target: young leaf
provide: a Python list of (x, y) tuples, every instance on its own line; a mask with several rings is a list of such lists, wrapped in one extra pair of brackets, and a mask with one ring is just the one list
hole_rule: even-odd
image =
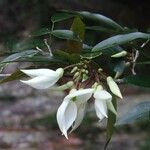
[(142, 75), (130, 75), (132, 76), (128, 76), (124, 78), (123, 79), (124, 83), (131, 84), (133, 84), (139, 86), (150, 88), (150, 76)]
[(50, 33), (54, 36), (57, 37), (57, 38), (70, 40), (79, 41), (79, 39), (76, 34), (75, 35), (72, 31), (68, 30), (54, 30)]
[(67, 48), (69, 53), (80, 53), (82, 48), (84, 37), (85, 30), (85, 26), (81, 19), (79, 18), (81, 17), (76, 17), (73, 22), (72, 26), (71, 27), (71, 31), (73, 31), (73, 33), (74, 33), (79, 37), (80, 41), (76, 41), (70, 40), (67, 41)]
[(149, 121), (150, 123), (150, 101), (146, 101), (148, 102), (142, 102), (131, 108), (129, 108), (128, 112), (117, 120), (116, 125), (116, 126), (128, 124), (132, 124), (138, 122), (145, 121)]
[(57, 13), (55, 14), (51, 17), (51, 21), (54, 23), (58, 22), (69, 19), (75, 16), (74, 14), (64, 13)]
[(106, 49), (109, 48), (120, 45), (130, 42), (137, 39), (150, 39), (150, 34), (143, 33), (139, 32), (133, 32), (135, 33), (123, 34), (114, 36), (107, 39), (99, 43), (93, 47), (92, 51), (101, 51)]
[[(107, 132), (106, 130), (107, 134), (107, 140), (105, 146), (104, 150), (105, 149), (106, 150), (107, 147), (110, 141), (115, 129), (116, 117), (116, 115), (112, 112), (109, 110), (108, 111), (108, 115), (107, 128)], [(115, 110), (117, 110), (117, 105), (116, 98), (113, 94), (112, 104), (113, 103)]]

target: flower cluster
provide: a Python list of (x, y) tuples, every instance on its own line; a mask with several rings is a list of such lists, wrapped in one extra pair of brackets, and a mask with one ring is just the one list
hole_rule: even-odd
[[(111, 94), (107, 91), (105, 89), (100, 83), (96, 82), (91, 86), (89, 87), (81, 88), (76, 86), (73, 81), (70, 81), (63, 85), (59, 87), (56, 87), (56, 89), (61, 89), (66, 90), (64, 89), (70, 88), (71, 89), (69, 93), (64, 99), (57, 112), (57, 121), (60, 129), (63, 135), (68, 139), (68, 130), (70, 130), (69, 133), (70, 133), (76, 129), (81, 123), (84, 117), (86, 111), (86, 107), (89, 99), (93, 97), (94, 101), (94, 104), (97, 117), (101, 120), (108, 117), (108, 110), (112, 111), (115, 114), (117, 114), (112, 102), (112, 95), (113, 94), (119, 97), (122, 98), (122, 96), (120, 90), (118, 86), (115, 82), (112, 77), (108, 76), (106, 79), (107, 84), (111, 93)], [(53, 89), (56, 82), (62, 77), (64, 73), (64, 69), (60, 68), (56, 70), (56, 71), (48, 69), (38, 69), (20, 70), (24, 73), (30, 77), (31, 79), (25, 81), (23, 80), (20, 81), (31, 86), (34, 88), (39, 89), (46, 89), (48, 88)], [(81, 72), (80, 73), (76, 72), (78, 68), (74, 67), (70, 73), (74, 73), (73, 79), (76, 81), (80, 79), (80, 78), (82, 74), (82, 78), (81, 82), (85, 82), (88, 78), (88, 71), (84, 69), (83, 68)]]

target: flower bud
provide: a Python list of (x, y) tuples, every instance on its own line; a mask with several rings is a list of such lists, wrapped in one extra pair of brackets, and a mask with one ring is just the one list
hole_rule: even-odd
[(121, 98), (122, 100), (122, 95), (118, 86), (115, 82), (112, 77), (108, 76), (110, 77), (107, 77), (107, 83), (112, 93)]
[(76, 72), (73, 77), (73, 79), (77, 78), (80, 74), (79, 72)]
[(88, 74), (90, 72), (87, 70), (85, 70), (85, 73)]
[(101, 68), (99, 68), (98, 71), (99, 72), (103, 71), (103, 69)]
[(56, 71), (57, 74), (58, 72), (60, 78), (61, 76), (62, 78), (64, 71), (64, 69), (62, 68), (58, 68)]
[(116, 58), (123, 57), (127, 55), (127, 51), (122, 51), (120, 52), (115, 54), (110, 57)]
[(78, 69), (77, 65), (76, 67), (74, 67), (71, 71), (71, 73), (73, 73), (77, 71)]
[(86, 81), (88, 78), (89, 77), (85, 74), (83, 74), (82, 78), (82, 82)]
[(85, 69), (82, 69), (80, 70), (84, 73), (86, 70)]
[(56, 87), (51, 87), (50, 90), (59, 91), (63, 91), (70, 88), (74, 85), (74, 82), (72, 81), (67, 82), (66, 84)]

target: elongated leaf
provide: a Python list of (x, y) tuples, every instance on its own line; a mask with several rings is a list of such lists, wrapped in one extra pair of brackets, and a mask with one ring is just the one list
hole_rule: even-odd
[(136, 76), (132, 75), (127, 77), (126, 77), (122, 80), (126, 83), (129, 84), (133, 84), (139, 86), (150, 88), (150, 76), (148, 75), (134, 75)]
[(72, 40), (79, 41), (79, 38), (76, 36), (78, 35), (76, 35), (70, 30), (54, 30), (50, 33), (53, 33), (51, 34), (58, 38), (63, 39)]
[(9, 76), (5, 78), (2, 80), (0, 80), (0, 84), (12, 81), (21, 79), (22, 78), (27, 76), (22, 72), (19, 70), (16, 71)]
[(86, 30), (90, 30), (102, 32), (107, 33), (117, 33), (117, 31), (115, 30), (113, 30), (109, 28), (98, 26), (93, 26), (89, 27), (86, 27)]
[(54, 23), (59, 22), (64, 20), (69, 19), (75, 16), (74, 14), (64, 13), (58, 13), (54, 14), (51, 18), (51, 21)]
[(81, 55), (81, 58), (90, 59), (92, 59), (100, 56), (102, 53), (96, 52), (92, 53), (85, 53)]
[(146, 101), (148, 102), (143, 102), (138, 104), (135, 106), (131, 108), (129, 108), (128, 112), (117, 120), (116, 125), (116, 126), (128, 124), (132, 124), (138, 122), (149, 121), (150, 123), (150, 101)]
[(64, 59), (56, 57), (44, 56), (35, 56), (31, 58), (27, 57), (29, 58), (24, 57), (26, 58), (21, 58), (15, 61), (16, 62), (29, 62), (38, 63), (42, 63), (49, 64), (47, 63), (61, 64), (59, 63), (63, 64), (67, 64), (69, 62), (62, 60)]
[(102, 50), (116, 46), (130, 42), (137, 39), (148, 39), (150, 38), (150, 34), (143, 33), (139, 32), (135, 32), (133, 33), (118, 35), (111, 37), (99, 43), (93, 47), (92, 51), (102, 51)]
[(113, 47), (101, 50), (101, 53), (105, 54), (103, 55), (111, 56), (124, 50), (123, 49), (123, 48), (119, 46), (115, 46)]
[(124, 30), (123, 27), (122, 27), (117, 23), (111, 19), (100, 14), (95, 13), (91, 13), (87, 11), (70, 11), (64, 10), (63, 12), (75, 14), (79, 15), (86, 19), (93, 21), (95, 21), (105, 26), (107, 26), (114, 29), (118, 30), (122, 30), (122, 31)]
[[(107, 129), (106, 133), (107, 131), (107, 141), (105, 145), (105, 150), (106, 150), (107, 147), (110, 141), (115, 129), (116, 117), (116, 116), (113, 112), (112, 113), (109, 109), (108, 114)], [(113, 103), (115, 109), (117, 110), (117, 105), (116, 98), (113, 94), (112, 104)]]
[(67, 41), (67, 47), (68, 53), (79, 53), (81, 52), (83, 43), (85, 30), (85, 26), (81, 19), (79, 18), (81, 17), (76, 17), (73, 22), (73, 23), (71, 27), (71, 31), (77, 35), (79, 37), (80, 41), (76, 41), (70, 40)]
[(7, 63), (11, 62), (18, 59), (22, 57), (30, 57), (30, 58), (34, 56), (34, 55), (38, 53), (38, 51), (36, 50), (28, 50), (20, 52), (19, 52), (11, 55), (6, 58), (2, 61), (1, 60), (0, 64)]

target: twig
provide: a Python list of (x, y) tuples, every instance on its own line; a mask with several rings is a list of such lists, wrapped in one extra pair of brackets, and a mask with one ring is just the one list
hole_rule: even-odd
[(135, 69), (137, 58), (138, 60), (139, 55), (139, 51), (137, 50), (135, 50), (135, 55), (133, 59), (132, 74), (135, 75), (136, 75)]
[(53, 57), (52, 51), (47, 41), (47, 39), (44, 39), (44, 42), (48, 49), (51, 57), (52, 55)]
[(45, 54), (43, 50), (38, 47), (36, 47), (37, 50), (44, 55)]

